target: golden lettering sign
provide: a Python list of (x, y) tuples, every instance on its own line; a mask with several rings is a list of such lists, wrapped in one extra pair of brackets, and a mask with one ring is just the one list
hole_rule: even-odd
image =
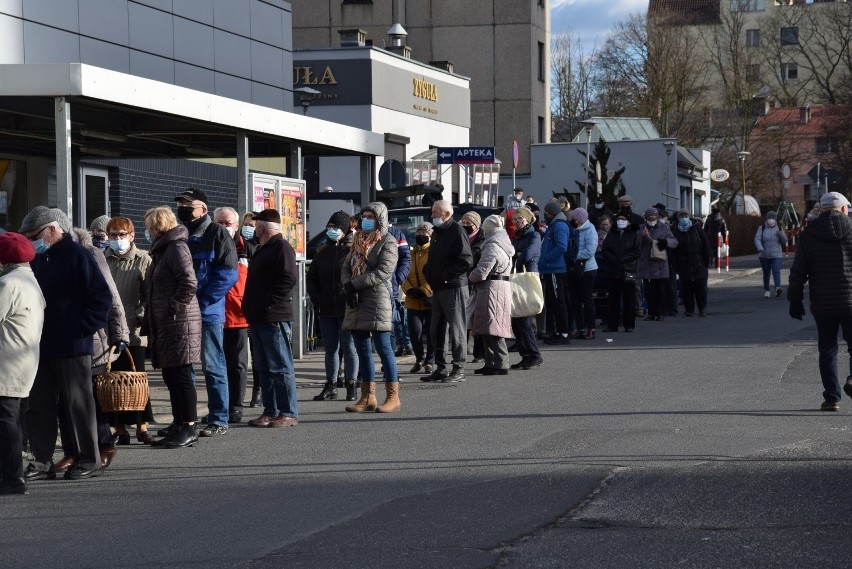
[(332, 71), (330, 66), (326, 66), (319, 78), (314, 72), (313, 67), (307, 66), (296, 66), (294, 69), (294, 84), (311, 85), (337, 85), (338, 83)]
[(414, 78), (413, 81), (413, 95), (416, 97), (422, 98), (430, 101), (437, 102), (438, 98), (438, 94), (437, 85), (420, 79)]

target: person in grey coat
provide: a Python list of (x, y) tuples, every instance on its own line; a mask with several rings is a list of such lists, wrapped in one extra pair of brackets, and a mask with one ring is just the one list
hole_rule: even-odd
[[(665, 292), (669, 282), (669, 256), (678, 243), (668, 224), (659, 222), (659, 211), (655, 208), (647, 208), (644, 213), (645, 224), (640, 225), (640, 253), (637, 270), (637, 277), (643, 280), (648, 307), (648, 313), (644, 320), (648, 321), (663, 321)], [(652, 258), (652, 248), (666, 252), (665, 259)]]
[(781, 280), (781, 263), (784, 252), (783, 247), (787, 245), (787, 235), (777, 226), (777, 214), (771, 211), (766, 214), (765, 222), (758, 228), (754, 240), (755, 246), (759, 252), (758, 256), (763, 274), (764, 298), (769, 299), (771, 296), (769, 282), (770, 272), (771, 270), (775, 286), (775, 296), (780, 297), (782, 293)]

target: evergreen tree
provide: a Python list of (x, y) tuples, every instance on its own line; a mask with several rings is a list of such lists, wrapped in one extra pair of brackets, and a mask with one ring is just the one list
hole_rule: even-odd
[[(594, 203), (598, 193), (597, 188), (596, 170), (597, 164), (600, 164), (602, 192), (606, 207), (613, 211), (618, 211), (617, 198), (627, 193), (621, 178), (625, 170), (624, 166), (610, 174), (607, 165), (611, 154), (611, 150), (603, 139), (599, 139), (594, 147), (592, 156), (589, 161), (588, 182), (587, 203)], [(581, 193), (587, 190), (586, 185), (579, 181), (575, 181)], [(577, 149), (585, 161), (587, 154), (583, 149)]]

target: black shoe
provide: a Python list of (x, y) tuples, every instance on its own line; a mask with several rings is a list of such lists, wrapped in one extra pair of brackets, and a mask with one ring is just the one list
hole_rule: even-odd
[(634, 330), (634, 328), (625, 328), (624, 331), (630, 333), (628, 332), (633, 332)]
[(96, 476), (100, 469), (96, 467), (91, 469), (76, 465), (65, 472), (64, 477), (65, 480), (81, 480), (90, 478)]
[(565, 345), (570, 344), (570, 339), (566, 336), (561, 335), (563, 334), (555, 334), (554, 336), (546, 340), (545, 339), (545, 344), (550, 345)]
[(238, 424), (242, 422), (242, 411), (231, 410), (233, 411), (229, 411), (229, 415), (228, 424)]
[(524, 367), (520, 368), (526, 370), (537, 368), (541, 366), (543, 361), (540, 357), (535, 359), (529, 359)]
[(699, 312), (699, 316), (702, 317), (706, 317), (707, 315), (706, 311), (704, 310), (700, 310)]
[(316, 401), (332, 400), (337, 398), (337, 393), (336, 388), (332, 380), (327, 380), (322, 390), (318, 395), (314, 396), (313, 400)]
[(529, 360), (527, 357), (523, 357), (521, 361), (517, 363), (510, 366), (511, 369), (529, 369), (524, 367), (529, 364)]
[(113, 445), (130, 445), (131, 438), (129, 432), (126, 431), (122, 433), (115, 433), (113, 436)]
[(484, 366), (484, 367), (474, 370), (474, 373), (478, 375), (490, 375), (490, 372), (494, 369), (488, 366)]
[(401, 357), (403, 354), (404, 349), (401, 347), (397, 347), (394, 353), (394, 356), (397, 357)]
[[(208, 423), (202, 430), (198, 432), (198, 435), (202, 437), (212, 437), (228, 434), (228, 427), (221, 425), (212, 423)], [(185, 434), (185, 429), (182, 428), (180, 433), (174, 438), (179, 439), (183, 439)], [(187, 446), (185, 445), (177, 445), (180, 446)]]
[(448, 377), (448, 374), (436, 370), (429, 375), (420, 377), (420, 381), (427, 382), (441, 382)]
[[(174, 435), (166, 438), (160, 446), (171, 449), (189, 447), (193, 446), (198, 440), (198, 436), (194, 425), (182, 424), (175, 431)], [(204, 436), (215, 436), (212, 434), (203, 435), (212, 427), (222, 431), (217, 434), (226, 434), (228, 429), (218, 425), (209, 425), (200, 433)]]
[(0, 480), (0, 495), (23, 495), (27, 494), (27, 486), (25, 480), (22, 478), (9, 478)]
[(852, 379), (847, 379), (847, 380), (843, 388), (843, 390), (848, 397), (852, 398)]
[(261, 396), (259, 390), (254, 390), (253, 388), (252, 397), (250, 403), (250, 407), (253, 408), (260, 406), (262, 403)]
[(507, 375), (509, 373), (507, 369), (495, 368), (487, 368), (487, 371), (481, 372), (481, 375), (489, 376), (493, 376), (500, 375), (500, 376)]
[(603, 332), (608, 333), (614, 333), (618, 332), (618, 329), (616, 328), (610, 327), (606, 327), (603, 331)]
[(689, 312), (687, 313), (685, 313), (685, 317), (692, 317), (693, 315), (693, 313)]
[(47, 470), (41, 470), (32, 463), (29, 463), (24, 472), (24, 479), (26, 480), (49, 479), (49, 466)]
[(157, 435), (161, 437), (167, 437), (172, 431), (176, 426), (176, 425), (177, 424), (173, 423), (168, 426), (168, 427), (161, 429), (157, 430)]
[(465, 381), (465, 375), (463, 369), (453, 369), (452, 372), (441, 380), (444, 383), (450, 383), (461, 382)]
[(413, 346), (408, 346), (403, 349), (402, 354), (404, 356), (409, 356), (414, 355), (414, 353)]
[(358, 397), (357, 396), (357, 389), (356, 384), (354, 380), (348, 380), (346, 387), (346, 401), (356, 401)]
[(411, 369), (410, 368), (409, 373), (414, 374), (419, 373), (423, 368), (423, 366), (421, 362), (417, 361), (418, 362), (415, 362)]

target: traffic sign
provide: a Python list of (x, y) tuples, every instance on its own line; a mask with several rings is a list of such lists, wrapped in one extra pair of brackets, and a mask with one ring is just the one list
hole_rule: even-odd
[(788, 180), (790, 178), (791, 174), (791, 169), (789, 165), (785, 163), (782, 168), (782, 175), (784, 179), (784, 180)]
[(494, 147), (437, 147), (436, 152), (439, 164), (490, 164), (495, 162), (495, 152)]
[(519, 164), (519, 147), (518, 142), (516, 139), (513, 143), (512, 148), (513, 164), (513, 168), (518, 168)]

